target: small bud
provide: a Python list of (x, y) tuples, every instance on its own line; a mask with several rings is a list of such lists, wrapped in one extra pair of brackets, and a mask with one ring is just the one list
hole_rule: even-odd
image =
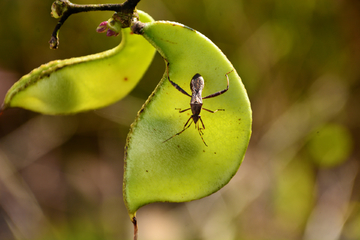
[(55, 36), (52, 36), (49, 42), (50, 46), (50, 49), (57, 49), (59, 44), (59, 39), (54, 37)]
[(55, 18), (59, 18), (63, 16), (63, 15), (67, 10), (70, 3), (68, 0), (57, 0), (55, 1), (54, 1), (51, 7), (51, 15)]
[(107, 36), (109, 37), (114, 36), (118, 36), (116, 35), (120, 34), (110, 29), (108, 29), (106, 35)]
[(116, 37), (121, 31), (122, 26), (120, 22), (116, 21), (116, 19), (112, 18), (108, 20), (108, 25), (109, 29), (115, 32), (116, 34), (117, 32)]
[(106, 34), (108, 37), (115, 36), (115, 37), (119, 35), (121, 31), (122, 25), (120, 20), (117, 14), (116, 13), (107, 21), (101, 22), (97, 28), (96, 31), (100, 33), (106, 32)]
[(108, 29), (107, 22), (108, 21), (103, 21), (105, 22), (100, 23), (96, 30), (98, 33), (102, 33), (106, 31)]

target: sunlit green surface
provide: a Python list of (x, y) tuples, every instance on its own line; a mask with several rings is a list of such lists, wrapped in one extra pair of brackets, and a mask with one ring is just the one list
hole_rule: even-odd
[[(223, 189), (204, 199), (181, 204), (150, 204), (138, 211), (140, 233), (139, 240), (163, 239), (200, 239), (204, 240), (225, 239), (260, 240), (321, 239), (360, 239), (359, 156), (360, 99), (359, 84), (359, 32), (360, 12), (358, 1), (293, 1), (271, 0), (252, 1), (234, 0), (176, 1), (172, 0), (152, 1), (141, 0), (139, 7), (156, 19), (176, 21), (197, 29), (213, 41), (226, 55), (242, 78), (251, 100), (253, 112), (253, 134), (245, 159), (236, 175)], [(14, 174), (8, 175), (4, 158), (0, 156), (0, 205), (3, 210), (0, 214), (0, 239), (83, 239), (114, 240), (132, 238), (132, 227), (122, 200), (123, 147), (129, 127), (137, 112), (158, 83), (165, 69), (163, 60), (157, 55), (143, 78), (126, 99), (103, 109), (65, 117), (45, 117), (20, 109), (8, 109), (0, 118), (0, 148), (9, 157), (7, 162), (14, 170)], [(60, 31), (60, 48), (55, 51), (49, 50), (48, 41), (57, 20), (50, 17), (50, 7), (53, 0), (6, 0), (0, 2), (0, 86), (1, 100), (14, 82), (34, 68), (52, 60), (86, 55), (112, 48), (118, 44), (119, 38), (109, 38), (94, 31), (99, 23), (111, 17), (112, 12), (83, 13), (71, 16)], [(315, 162), (308, 146), (309, 139), (319, 128), (330, 123), (343, 126), (350, 133), (352, 149), (344, 162), (331, 167), (323, 167)], [(208, 119), (227, 111), (213, 114), (202, 112), (206, 128), (204, 138), (206, 142), (209, 128)], [(78, 4), (117, 2), (101, 0), (76, 0)], [(75, 127), (69, 140), (63, 140), (64, 128)], [(179, 132), (189, 116), (183, 112), (179, 129), (173, 129), (172, 134)], [(194, 133), (194, 139), (202, 141), (193, 126), (187, 130)], [(52, 149), (50, 142), (61, 140), (62, 144)], [(184, 95), (185, 106), (178, 104), (174, 107), (187, 107), (190, 99)], [(205, 106), (216, 98), (204, 100)], [(61, 119), (64, 127), (54, 123)], [(36, 201), (30, 201), (25, 196), (32, 196)], [(190, 91), (187, 83), (183, 89)], [(182, 94), (174, 89), (173, 94)], [(41, 218), (37, 209), (41, 209)]]
[[(9, 90), (4, 102), (6, 108), (11, 107), (19, 107), (46, 114), (66, 114), (95, 109), (106, 106), (115, 102), (126, 96), (135, 86), (138, 83), (150, 64), (153, 58), (155, 50), (149, 43), (139, 36), (131, 34), (130, 28), (122, 29), (122, 41), (116, 48), (100, 53), (88, 56), (63, 60), (57, 60), (41, 66), (22, 78)], [(139, 11), (140, 17), (142, 21), (147, 22), (152, 21), (151, 17), (143, 12)]]
[(180, 114), (175, 108), (187, 109), (191, 98), (183, 94), (173, 87), (167, 79), (166, 71), (160, 83), (139, 114), (131, 129), (128, 137), (124, 183), (124, 197), (130, 214), (134, 214), (138, 208), (148, 203), (160, 201), (183, 202), (201, 198), (215, 192), (226, 184), (236, 172), (242, 162), (249, 140), (251, 132), (251, 108), (245, 89), (233, 66), (225, 56), (211, 41), (201, 34), (180, 24), (169, 22), (154, 22), (143, 29), (144, 37), (152, 43), (169, 63), (169, 73), (171, 80), (190, 93), (190, 81), (194, 74), (199, 73), (205, 78), (204, 96), (217, 92), (226, 88), (227, 84), (225, 74), (234, 69), (229, 75), (230, 83), (229, 90), (222, 95), (209, 99), (205, 99), (203, 107), (211, 110), (226, 109), (215, 113), (210, 113), (203, 110), (201, 114), (205, 127), (203, 138), (208, 147), (203, 142), (197, 130), (193, 125), (181, 134), (165, 142), (169, 137), (182, 130), (185, 123), (191, 115), (190, 110)]

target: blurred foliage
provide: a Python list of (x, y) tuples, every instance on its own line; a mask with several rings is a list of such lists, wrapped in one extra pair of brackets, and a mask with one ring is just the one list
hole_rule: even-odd
[[(239, 171), (226, 187), (207, 198), (183, 204), (152, 204), (141, 209), (138, 214), (141, 239), (346, 239), (360, 239), (360, 179), (359, 175), (360, 147), (360, 67), (360, 2), (356, 0), (331, 1), (319, 0), (290, 1), (272, 0), (251, 1), (235, 0), (204, 0), (200, 1), (142, 0), (138, 7), (157, 19), (177, 21), (200, 31), (217, 44), (233, 63), (243, 80), (251, 98), (254, 117), (253, 134), (247, 154)], [(122, 200), (123, 149), (128, 129), (138, 110), (159, 81), (165, 68), (162, 58), (157, 55), (147, 74), (130, 96), (107, 108), (71, 116), (52, 117), (39, 115), (22, 109), (9, 109), (0, 118), (0, 239), (131, 239), (132, 227)], [(112, 48), (118, 44), (120, 38), (109, 38), (95, 32), (97, 25), (111, 16), (112, 12), (83, 13), (71, 16), (60, 31), (60, 48), (55, 51), (49, 49), (48, 41), (57, 21), (50, 16), (51, 0), (0, 0), (0, 95), (1, 99), (13, 83), (32, 69), (51, 60), (84, 55)], [(92, 0), (90, 3), (105, 3), (103, 0)], [(84, 0), (75, 3), (88, 3)]]

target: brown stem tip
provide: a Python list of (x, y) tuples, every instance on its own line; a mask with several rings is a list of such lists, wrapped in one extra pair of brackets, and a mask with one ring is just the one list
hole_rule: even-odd
[(136, 217), (133, 217), (131, 221), (132, 221), (134, 228), (134, 238), (132, 239), (137, 240), (138, 234), (138, 228), (137, 221)]

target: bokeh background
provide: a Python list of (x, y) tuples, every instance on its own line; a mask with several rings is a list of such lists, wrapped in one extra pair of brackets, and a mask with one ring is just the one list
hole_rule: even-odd
[[(138, 6), (158, 20), (170, 20), (180, 22), (202, 32), (221, 48), (233, 64), (242, 78), (252, 103), (253, 115), (253, 133), (244, 162), (230, 183), (218, 192), (201, 200), (180, 204), (160, 203), (145, 206), (138, 211), (141, 240), (214, 239), (273, 240), (284, 239), (329, 240), (343, 239), (347, 240), (360, 239), (360, 65), (360, 2), (356, 0), (304, 0), (300, 1), (266, 0), (249, 1), (241, 0), (142, 0)], [(21, 109), (8, 109), (0, 118), (0, 240), (76, 240), (131, 239), (133, 229), (122, 200), (123, 150), (128, 130), (137, 112), (160, 80), (165, 68), (162, 58), (157, 54), (145, 77), (127, 98), (106, 108), (70, 116), (45, 116)], [(0, 0), (0, 95), (1, 101), (12, 84), (31, 70), (48, 61), (96, 53), (116, 46), (121, 38), (109, 38), (94, 31), (99, 23), (111, 17), (111, 12), (83, 13), (71, 16), (60, 31), (60, 48), (55, 51), (49, 49), (48, 42), (56, 21), (50, 15), (51, 0)], [(102, 0), (79, 0), (75, 3), (106, 3)]]

